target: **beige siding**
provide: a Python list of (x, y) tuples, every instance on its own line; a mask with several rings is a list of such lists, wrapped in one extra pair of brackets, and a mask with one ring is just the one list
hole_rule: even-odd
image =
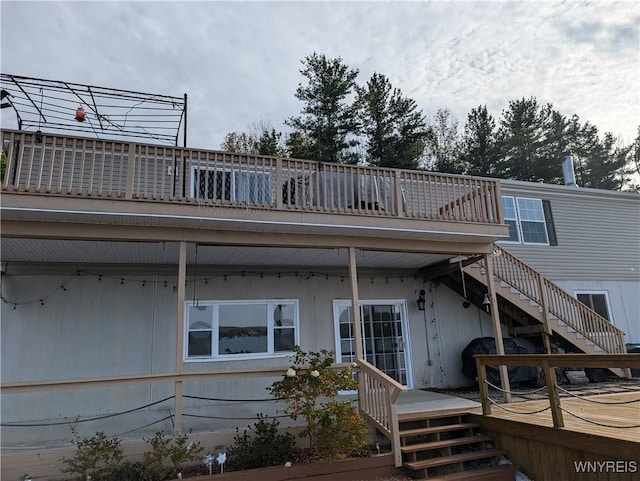
[(640, 196), (636, 193), (626, 193), (511, 181), (502, 181), (502, 195), (537, 198), (550, 201), (558, 240), (558, 246), (529, 245), (502, 243), (503, 247), (552, 280), (599, 280), (640, 281)]

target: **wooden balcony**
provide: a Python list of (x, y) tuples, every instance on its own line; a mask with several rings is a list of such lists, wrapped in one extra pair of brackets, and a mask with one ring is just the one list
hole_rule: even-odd
[[(256, 230), (256, 226), (239, 226), (242, 220), (261, 224), (260, 231), (286, 223), (292, 233), (302, 225), (315, 226), (317, 232), (328, 234), (337, 229), (347, 235), (377, 235), (429, 240), (454, 241), (489, 244), (507, 234), (501, 211), (500, 188), (498, 180), (414, 171), (335, 164), (293, 159), (55, 135), (45, 135), (38, 139), (35, 134), (5, 129), (2, 133), (2, 144), (7, 160), (2, 179), (3, 205), (3, 220), (48, 220), (26, 215), (26, 208), (38, 210), (58, 208), (58, 212), (73, 209), (95, 212), (140, 215), (136, 222), (149, 225), (151, 217), (164, 217), (166, 223), (181, 227), (195, 227), (184, 223), (189, 219), (215, 218), (218, 222), (217, 229)], [(90, 223), (89, 216), (72, 220)], [(56, 218), (50, 216), (49, 220), (65, 221), (66, 217)], [(112, 217), (108, 223), (120, 223)]]

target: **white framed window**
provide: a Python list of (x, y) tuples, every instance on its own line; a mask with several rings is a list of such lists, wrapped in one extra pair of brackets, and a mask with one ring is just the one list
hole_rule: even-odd
[(611, 310), (607, 291), (574, 291), (574, 294), (579, 301), (586, 305), (601, 316), (611, 322), (612, 322)]
[(550, 206), (547, 201), (546, 207), (543, 200), (535, 198), (531, 198), (507, 196), (502, 196), (502, 202), (504, 219), (509, 228), (509, 238), (501, 242), (507, 242), (527, 244), (550, 245), (550, 236), (554, 241), (553, 245), (557, 245), (553, 223), (551, 216)]
[(251, 203), (271, 203), (270, 182), (270, 176), (268, 172), (258, 172), (236, 169), (211, 169), (192, 166), (191, 178), (192, 196), (196, 198), (217, 200), (236, 201)]
[(197, 360), (245, 359), (282, 356), (291, 354), (295, 345), (299, 344), (298, 331), (298, 300), (277, 300), (209, 301), (187, 302), (185, 308), (185, 338), (184, 359), (188, 361)]

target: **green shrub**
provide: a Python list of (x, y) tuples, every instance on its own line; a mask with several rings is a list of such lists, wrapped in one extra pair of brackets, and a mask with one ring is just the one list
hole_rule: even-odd
[(153, 481), (152, 473), (146, 465), (140, 462), (126, 462), (116, 467), (110, 474), (107, 479), (109, 481)]
[(121, 464), (124, 458), (119, 438), (108, 439), (104, 432), (99, 432), (90, 438), (83, 439), (79, 439), (75, 430), (72, 427), (73, 438), (72, 442), (76, 447), (76, 452), (74, 458), (62, 458), (62, 463), (67, 466), (61, 470), (62, 473), (74, 475), (77, 479), (85, 481), (89, 474), (93, 481), (101, 481), (108, 478), (113, 471)]
[(186, 463), (199, 459), (200, 455), (203, 450), (200, 442), (194, 443), (189, 443), (187, 435), (165, 437), (163, 431), (158, 431), (153, 438), (144, 440), (151, 446), (151, 450), (144, 453), (144, 461), (153, 477), (154, 481), (160, 481), (166, 479), (169, 475), (174, 476), (178, 471), (180, 466)]
[(331, 401), (325, 404), (326, 408), (320, 418), (318, 436), (318, 452), (321, 457), (328, 459), (344, 459), (348, 457), (368, 457), (371, 453), (368, 447), (369, 435), (365, 419), (352, 407), (350, 401)]
[(237, 428), (234, 440), (234, 444), (228, 448), (229, 465), (235, 469), (250, 469), (262, 467), (281, 465), (288, 461), (292, 461), (295, 450), (295, 438), (289, 433), (282, 434), (278, 433), (279, 422), (275, 420), (268, 421), (268, 417), (259, 414), (258, 419), (253, 428), (249, 427), (251, 434), (245, 429), (241, 435)]
[(306, 427), (300, 432), (300, 437), (308, 437), (310, 450), (314, 454), (330, 459), (341, 459), (363, 451), (368, 443), (368, 434), (364, 418), (348, 402), (338, 402), (334, 400), (340, 390), (350, 390), (357, 389), (358, 385), (353, 376), (353, 366), (342, 369), (333, 369), (334, 359), (330, 351), (310, 352), (306, 353), (296, 346), (292, 364), (282, 379), (273, 383), (268, 389), (275, 398), (286, 400), (287, 404), (285, 411), (294, 421), (301, 417), (306, 421)]

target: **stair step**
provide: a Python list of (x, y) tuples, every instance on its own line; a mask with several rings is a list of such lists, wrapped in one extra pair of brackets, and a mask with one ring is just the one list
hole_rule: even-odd
[(478, 443), (483, 442), (492, 441), (492, 437), (481, 435), (472, 436), (456, 438), (445, 440), (415, 444), (404, 446), (400, 449), (403, 453), (407, 453), (421, 451), (425, 451), (433, 449), (438, 449), (453, 446)]
[(403, 466), (412, 470), (420, 470), (435, 467), (448, 465), (463, 462), (488, 458), (503, 455), (504, 451), (493, 449), (486, 449), (472, 452), (440, 457), (424, 460), (412, 462), (407, 462), (403, 463)]
[(463, 416), (469, 414), (469, 409), (461, 409), (457, 409), (445, 410), (441, 410), (429, 412), (411, 412), (398, 414), (398, 421), (401, 423), (416, 421), (436, 419), (443, 419)]
[(427, 481), (509, 481), (513, 481), (517, 469), (512, 465), (501, 465), (492, 467), (476, 469), (427, 478)]
[(400, 433), (400, 438), (406, 437), (427, 434), (439, 433), (444, 432), (478, 428), (480, 425), (473, 423), (461, 423), (459, 424), (454, 424), (439, 426), (401, 430)]

